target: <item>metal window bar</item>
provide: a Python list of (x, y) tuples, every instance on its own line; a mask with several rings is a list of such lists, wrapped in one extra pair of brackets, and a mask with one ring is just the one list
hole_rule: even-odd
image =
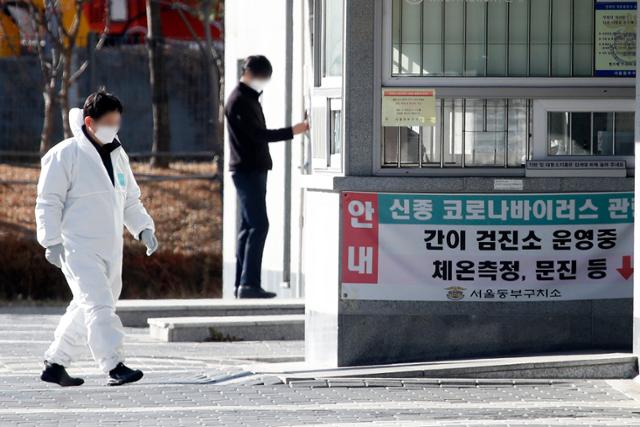
[(445, 133), (444, 122), (445, 100), (446, 99), (442, 99), (440, 103), (440, 144), (441, 148), (440, 153), (441, 151), (440, 162), (440, 167), (443, 168), (445, 167), (444, 154), (445, 156), (445, 147), (444, 142), (445, 144), (444, 135)]
[(616, 119), (617, 114), (615, 111), (613, 114), (612, 134), (612, 155), (616, 156), (616, 147), (617, 143), (616, 132)]
[[(405, 3), (401, 0), (399, 2), (399, 11), (398, 26), (399, 38), (398, 49), (399, 55), (398, 59), (399, 63), (398, 68), (400, 75), (405, 74), (405, 71), (403, 69), (403, 30), (402, 32), (403, 24), (403, 3)], [(399, 162), (399, 157), (398, 160)]]
[[(436, 139), (437, 133), (437, 125), (432, 127), (432, 137), (431, 142), (432, 152), (434, 151), (439, 143)], [(430, 162), (432, 165), (432, 167), (435, 163), (435, 158)], [(443, 151), (439, 150), (439, 156), (442, 157), (442, 152)]]
[[(466, 98), (462, 100), (462, 125), (461, 158), (461, 167), (465, 169), (466, 163), (466, 132)], [(455, 149), (455, 128), (454, 126), (453, 131), (454, 151)], [(454, 104), (454, 117), (455, 115), (455, 102)]]
[(590, 111), (590, 155), (594, 156), (594, 135), (593, 131), (594, 123), (594, 113)]
[(527, 58), (526, 75), (531, 77), (531, 36), (532, 16), (531, 12), (532, 2), (531, 0), (528, 1), (527, 16)]
[(568, 141), (569, 145), (569, 155), (573, 155), (573, 149), (572, 130), (572, 112), (568, 112), (568, 133), (569, 137)]
[(527, 13), (526, 18), (526, 23), (527, 27), (526, 32), (527, 32), (526, 47), (526, 68), (525, 76), (530, 76), (530, 58), (531, 54), (530, 43), (530, 35), (531, 19), (531, 15), (530, 10), (531, 0), (528, 0), (528, 6), (526, 13)]
[[(596, 21), (596, 12), (592, 13), (591, 30), (591, 34), (592, 46), (590, 58), (591, 66), (591, 76), (595, 76), (595, 45), (596, 47), (595, 39), (595, 35), (596, 27), (595, 29)], [(591, 10), (595, 12), (596, 0), (592, 0)]]
[(397, 160), (396, 158), (397, 164), (397, 168), (401, 168), (401, 143), (402, 139), (401, 134), (401, 129), (402, 128), (398, 127), (397, 138)]
[(420, 45), (419, 47), (420, 51), (420, 76), (424, 76), (424, 9), (426, 2), (424, 2), (420, 8)]
[(442, 66), (441, 74), (443, 77), (446, 73), (446, 67), (445, 60), (446, 56), (445, 53), (446, 49), (445, 32), (446, 6), (446, 2), (443, 2), (441, 9), (442, 20), (441, 31), (441, 68)]
[[(486, 132), (487, 128), (487, 114), (486, 116), (487, 108), (487, 100), (485, 99), (481, 99), (481, 110), (482, 114), (481, 119), (482, 128), (482, 132)], [(474, 129), (474, 131), (478, 131), (476, 130)]]
[(422, 168), (423, 166), (422, 162), (423, 144), (424, 143), (423, 138), (423, 129), (424, 129), (421, 125), (417, 128), (419, 129), (418, 144), (418, 168)]
[(575, 73), (574, 72), (574, 42), (575, 38), (574, 17), (575, 10), (574, 8), (575, 0), (571, 0), (570, 5), (570, 70), (569, 74), (573, 77)]
[(532, 104), (531, 100), (526, 100), (526, 138), (525, 142), (526, 146), (525, 157), (525, 161), (531, 159), (531, 137), (530, 130), (531, 122), (530, 124), (531, 118), (530, 109)]
[(548, 48), (548, 77), (552, 77), (552, 62), (553, 58), (552, 54), (553, 48), (553, 0), (549, 0), (549, 10), (548, 23), (549, 27)]
[(466, 58), (467, 54), (467, 31), (466, 27), (467, 13), (467, 3), (465, 0), (463, 3), (463, 15), (462, 20), (463, 26), (462, 24), (463, 30), (463, 43), (462, 72), (462, 76), (466, 75), (467, 69), (467, 62)]
[(504, 167), (506, 168), (508, 167), (509, 141), (509, 98), (505, 99), (504, 110), (505, 115), (504, 119), (505, 123), (504, 125), (505, 133), (505, 137), (503, 142), (504, 146)]
[(510, 27), (511, 22), (510, 17), (510, 2), (506, 2), (506, 30), (505, 53), (505, 77), (510, 75)]
[(489, 44), (488, 40), (489, 38), (489, 29), (488, 6), (488, 2), (485, 2), (484, 7), (484, 11), (485, 27), (484, 32), (485, 32), (484, 55), (484, 74), (485, 78), (488, 74), (488, 60), (489, 54), (488, 50)]

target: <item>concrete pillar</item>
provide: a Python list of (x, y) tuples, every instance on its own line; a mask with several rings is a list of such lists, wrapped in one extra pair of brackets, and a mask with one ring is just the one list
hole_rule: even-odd
[[(635, 120), (635, 166), (634, 189), (635, 194), (634, 203), (634, 212), (639, 212), (640, 204), (640, 198), (637, 193), (640, 186), (640, 161), (638, 161), (640, 154), (640, 86), (638, 78), (640, 74), (638, 66), (638, 62), (636, 59), (636, 97)], [(634, 302), (633, 325), (633, 352), (640, 355), (640, 276), (636, 273), (634, 276)], [(634, 220), (634, 271), (638, 272), (640, 269), (640, 240), (640, 227), (636, 226)], [(637, 11), (636, 26), (636, 51), (640, 53), (640, 43), (637, 34), (640, 33), (640, 11)]]

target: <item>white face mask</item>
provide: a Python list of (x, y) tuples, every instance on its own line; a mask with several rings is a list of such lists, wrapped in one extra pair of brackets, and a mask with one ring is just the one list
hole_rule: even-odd
[(257, 79), (253, 79), (247, 83), (254, 90), (259, 93), (263, 91), (269, 80)]
[(100, 126), (95, 133), (96, 138), (101, 142), (105, 144), (112, 143), (115, 138), (119, 130), (119, 126)]

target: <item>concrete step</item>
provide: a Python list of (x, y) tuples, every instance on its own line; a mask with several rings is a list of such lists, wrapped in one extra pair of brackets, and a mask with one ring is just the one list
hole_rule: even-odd
[(556, 353), (510, 357), (501, 357), (482, 359), (465, 359), (430, 362), (332, 368), (319, 366), (303, 361), (295, 361), (276, 363), (262, 363), (242, 365), (243, 371), (235, 373), (233, 377), (225, 376), (212, 376), (209, 382), (221, 385), (231, 385), (248, 384), (259, 385), (288, 384), (292, 386), (321, 388), (332, 387), (410, 387), (414, 385), (428, 385), (438, 387), (482, 387), (486, 386), (509, 387), (520, 385), (571, 384), (573, 380), (595, 379), (624, 382), (635, 378), (639, 382), (637, 357), (631, 353), (577, 352), (560, 354)]
[(116, 312), (120, 317), (124, 326), (135, 327), (146, 327), (148, 318), (168, 317), (207, 316), (229, 316), (264, 315), (304, 314), (304, 300), (300, 299), (240, 300), (208, 299), (164, 299), (152, 300), (133, 299), (117, 301)]
[(286, 383), (295, 381), (316, 380), (334, 380), (352, 378), (407, 379), (407, 378), (436, 379), (504, 380), (511, 379), (631, 379), (638, 375), (638, 361), (636, 356), (630, 353), (608, 353), (590, 352), (585, 353), (530, 355), (525, 356), (441, 361), (433, 362), (334, 368), (316, 368), (305, 363), (261, 364), (251, 366), (249, 370), (255, 373), (277, 375)]
[(243, 340), (258, 341), (281, 340), (304, 340), (304, 314), (296, 314), (294, 315), (269, 315), (235, 316), (195, 317), (175, 317), (153, 318), (148, 319), (151, 336), (165, 342), (192, 342), (215, 341), (236, 341)]

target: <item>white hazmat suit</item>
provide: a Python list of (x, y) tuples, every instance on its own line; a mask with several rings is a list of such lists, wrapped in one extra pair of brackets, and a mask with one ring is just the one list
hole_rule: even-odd
[(122, 352), (123, 331), (121, 322), (115, 311), (115, 305), (120, 295), (122, 286), (123, 228), (127, 228), (136, 240), (144, 229), (155, 230), (153, 221), (140, 201), (140, 191), (130, 167), (128, 157), (121, 146), (111, 152), (114, 183), (110, 179), (98, 152), (82, 131), (83, 114), (81, 109), (71, 109), (70, 124), (74, 136), (56, 145), (43, 157), (35, 211), (36, 215), (38, 242), (45, 248), (61, 243), (64, 247), (64, 257), (61, 268), (72, 292), (73, 297), (55, 332), (55, 339), (45, 354), (45, 360), (68, 367), (87, 343), (93, 357), (106, 374), (124, 359)]

